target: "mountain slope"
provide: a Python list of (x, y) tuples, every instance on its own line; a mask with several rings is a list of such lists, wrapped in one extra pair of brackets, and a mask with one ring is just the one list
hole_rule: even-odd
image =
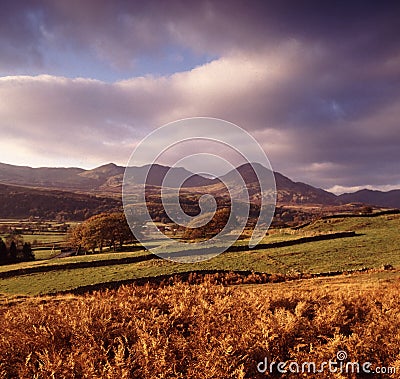
[[(313, 204), (336, 205), (340, 203), (336, 195), (326, 191), (301, 182), (295, 182), (283, 175), (277, 172), (274, 172), (277, 194), (277, 199), (278, 203), (291, 204)], [(265, 178), (270, 178), (271, 174), (270, 170), (259, 164), (245, 164), (238, 167), (237, 170), (249, 188), (250, 187), (259, 181), (256, 177)], [(229, 182), (234, 180), (235, 176), (234, 169), (220, 178), (224, 182)], [(272, 187), (272, 184), (267, 181), (265, 185)], [(254, 192), (257, 192), (257, 187)]]
[(338, 196), (339, 200), (344, 203), (357, 202), (368, 204), (376, 206), (394, 208), (400, 208), (400, 190), (393, 190), (386, 192), (379, 191), (373, 190), (365, 189), (352, 193), (345, 193)]
[[(0, 163), (0, 183), (19, 185), (32, 187), (36, 187), (82, 191), (89, 191), (114, 192), (119, 191), (122, 184), (125, 168), (112, 163), (100, 166), (91, 170), (86, 170), (79, 168), (33, 168), (25, 166), (17, 166)], [(149, 169), (149, 165), (140, 167), (129, 167), (128, 172), (134, 180), (135, 184), (143, 184), (145, 180), (145, 176), (148, 170), (147, 184), (156, 186), (160, 186), (163, 180), (170, 168), (165, 166), (158, 165), (154, 165)], [(184, 187), (197, 187), (212, 184), (212, 180), (192, 173), (181, 167), (172, 168), (165, 185), (175, 187), (177, 183), (182, 183), (185, 178), (189, 178), (184, 183)]]
[(98, 167), (94, 169), (81, 172), (78, 174), (80, 177), (87, 178), (95, 180), (105, 181), (109, 178), (113, 176), (122, 175), (124, 174), (125, 168), (121, 166), (118, 166), (113, 163), (109, 163)]
[(52, 188), (77, 189), (82, 188), (93, 188), (96, 183), (90, 178), (79, 176), (86, 171), (80, 168), (50, 168), (46, 167), (40, 168), (33, 168), (25, 166), (17, 166), (1, 163), (0, 164), (0, 182), (3, 183), (20, 185), (25, 186)]
[(0, 184), (0, 218), (14, 218), (37, 217), (45, 219), (54, 219), (61, 216), (69, 220), (82, 220), (95, 214), (103, 212), (121, 210), (121, 205), (120, 201), (116, 199), (99, 197), (91, 195), (74, 193), (64, 191), (60, 191), (39, 189), (34, 189), (20, 186)]
[[(133, 178), (135, 184), (143, 184), (146, 180), (146, 184), (155, 186), (159, 186), (163, 185), (170, 188), (180, 187), (180, 182), (186, 187), (198, 187), (213, 184), (213, 180), (194, 174), (182, 167), (171, 168), (169, 167), (156, 164), (152, 165), (147, 165), (139, 167), (128, 167), (127, 170), (128, 175)], [(166, 178), (165, 182), (162, 181)], [(145, 178), (147, 173), (147, 179)]]
[(276, 185), (278, 192), (277, 201), (280, 203), (292, 203), (303, 204), (308, 203), (328, 205), (338, 205), (340, 202), (336, 195), (322, 189), (313, 187), (313, 186), (300, 182), (294, 182), (282, 174), (276, 172), (275, 175)]

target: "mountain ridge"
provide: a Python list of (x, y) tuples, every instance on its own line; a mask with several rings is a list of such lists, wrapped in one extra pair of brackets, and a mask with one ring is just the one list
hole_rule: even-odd
[(387, 191), (383, 191), (367, 189), (363, 189), (352, 193), (345, 193), (338, 196), (339, 199), (345, 202), (358, 202), (372, 205), (385, 207), (392, 208), (400, 208), (400, 189), (396, 189)]
[[(0, 183), (28, 187), (100, 194), (119, 194), (125, 171), (125, 167), (110, 163), (88, 170), (75, 167), (42, 167), (36, 168), (0, 163)], [(289, 204), (311, 204), (334, 205), (349, 203), (364, 203), (376, 206), (400, 208), (400, 189), (386, 192), (366, 189), (355, 192), (338, 195), (302, 182), (295, 182), (279, 172), (274, 172), (277, 191), (277, 197), (278, 203)], [(188, 189), (193, 189), (200, 187), (215, 186), (222, 182), (230, 180), (236, 169), (249, 187), (254, 184), (256, 179), (254, 167), (259, 175), (265, 174), (268, 169), (260, 165), (246, 163), (217, 178), (213, 179), (194, 174), (182, 167), (171, 168), (167, 166), (159, 165), (131, 166), (126, 169), (136, 184), (140, 185), (144, 183), (145, 174), (148, 173), (146, 184), (152, 186), (160, 186), (167, 173), (171, 170), (169, 177), (163, 185), (177, 188), (177, 183)]]

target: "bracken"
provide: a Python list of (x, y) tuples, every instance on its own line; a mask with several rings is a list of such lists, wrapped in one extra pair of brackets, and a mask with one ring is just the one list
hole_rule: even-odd
[[(257, 363), (267, 358), (269, 362), (274, 361), (320, 362), (335, 358), (339, 350), (346, 351), (351, 361), (370, 362), (379, 366), (395, 366), (400, 371), (400, 297), (399, 285), (393, 282), (385, 288), (353, 291), (345, 288), (333, 291), (317, 285), (306, 291), (282, 288), (277, 285), (223, 287), (208, 280), (200, 284), (177, 283), (170, 286), (124, 286), (116, 290), (104, 290), (81, 296), (66, 295), (54, 297), (32, 298), (22, 302), (6, 303), (0, 306), (1, 322), (0, 347), (0, 376), (6, 378), (261, 378), (267, 375), (257, 372)], [(311, 378), (352, 377), (326, 372), (306, 376)], [(286, 374), (286, 377), (297, 378), (300, 374)]]

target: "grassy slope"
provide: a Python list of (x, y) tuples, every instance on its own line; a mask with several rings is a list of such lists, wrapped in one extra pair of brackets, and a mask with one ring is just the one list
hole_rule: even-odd
[[(304, 272), (309, 273), (357, 269), (364, 267), (379, 267), (383, 264), (391, 264), (395, 266), (400, 266), (400, 248), (398, 244), (398, 232), (400, 228), (400, 215), (392, 215), (368, 219), (362, 218), (335, 219), (321, 220), (309, 226), (285, 236), (285, 231), (271, 236), (271, 240), (277, 240), (334, 231), (354, 230), (361, 235), (356, 237), (335, 240), (314, 242), (288, 247), (263, 250), (254, 250), (250, 252), (226, 253), (211, 260), (194, 264), (178, 264), (160, 260), (156, 260), (140, 263), (91, 268), (83, 268), (34, 274), (5, 279), (0, 279), (0, 292), (15, 294), (34, 294), (54, 292), (97, 283), (195, 270), (213, 269), (230, 270), (252, 270), (261, 272), (276, 273)], [(107, 259), (106, 255), (66, 258), (58, 261), (61, 265), (65, 262), (95, 259)], [(126, 256), (130, 254), (109, 254), (114, 258), (118, 256)], [(48, 264), (47, 261), (29, 263), (32, 264)], [(7, 270), (5, 266), (0, 270)], [(57, 262), (53, 259), (52, 264)]]

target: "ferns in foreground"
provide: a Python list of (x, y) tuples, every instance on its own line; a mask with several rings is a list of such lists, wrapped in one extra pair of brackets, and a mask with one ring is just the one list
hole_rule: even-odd
[[(83, 296), (66, 295), (57, 297), (35, 298), (19, 303), (4, 303), (0, 308), (2, 327), (0, 337), (0, 377), (86, 378), (262, 378), (267, 376), (257, 371), (257, 363), (266, 358), (270, 361), (324, 361), (335, 358), (339, 350), (346, 351), (352, 361), (368, 361), (380, 366), (395, 366), (400, 371), (400, 315), (400, 291), (397, 283), (390, 284), (387, 288), (352, 292), (345, 288), (333, 291), (315, 286), (306, 291), (281, 289), (275, 285), (248, 287), (226, 287), (206, 282), (195, 285), (177, 283), (173, 286), (158, 287), (142, 286), (125, 286), (117, 290), (97, 292)], [(307, 376), (325, 378), (334, 377), (330, 372)], [(298, 373), (285, 376), (297, 378)]]

